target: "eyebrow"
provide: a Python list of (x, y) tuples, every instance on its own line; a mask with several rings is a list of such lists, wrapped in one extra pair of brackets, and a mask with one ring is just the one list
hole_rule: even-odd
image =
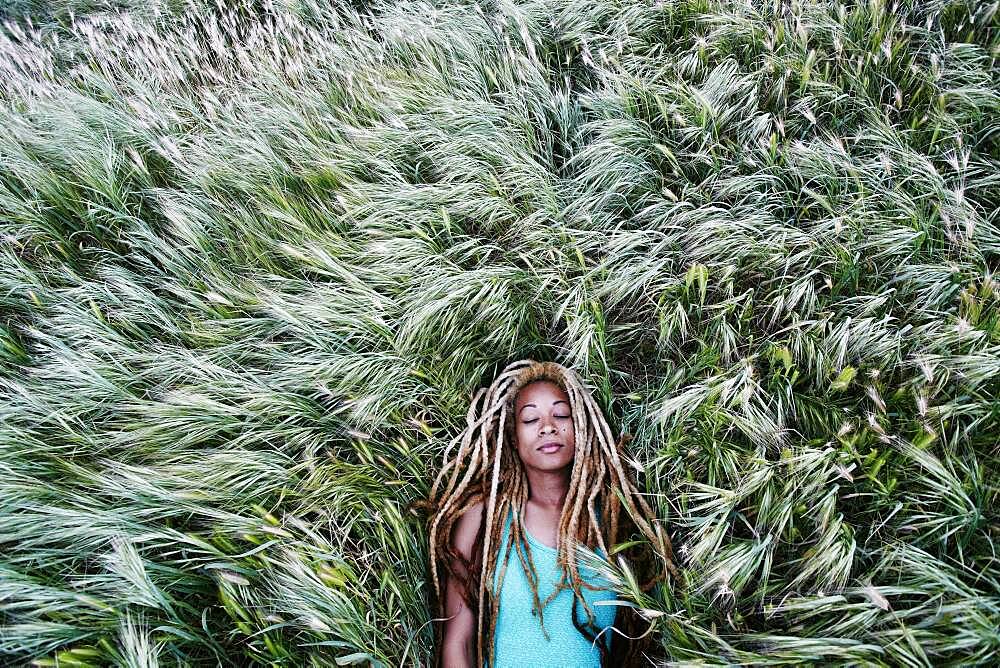
[[(528, 407), (537, 407), (534, 403), (529, 403), (522, 406), (521, 411)], [(568, 402), (564, 400), (558, 400), (552, 403), (553, 406), (560, 403), (567, 403), (568, 405)]]

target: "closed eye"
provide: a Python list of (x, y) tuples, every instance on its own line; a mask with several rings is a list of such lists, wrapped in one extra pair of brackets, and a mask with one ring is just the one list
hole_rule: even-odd
[[(530, 424), (535, 422), (540, 418), (536, 418), (528, 420), (522, 420), (523, 424)], [(561, 419), (568, 419), (572, 417), (571, 415), (558, 415), (554, 418)]]

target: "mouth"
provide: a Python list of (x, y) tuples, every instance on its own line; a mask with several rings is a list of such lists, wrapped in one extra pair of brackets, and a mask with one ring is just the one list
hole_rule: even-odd
[(553, 441), (543, 443), (537, 450), (544, 453), (549, 454), (556, 452), (562, 448), (563, 444)]

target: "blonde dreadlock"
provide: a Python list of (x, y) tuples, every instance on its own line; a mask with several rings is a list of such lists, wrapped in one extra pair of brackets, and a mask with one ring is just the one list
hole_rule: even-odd
[[(449, 577), (457, 578), (463, 598), (477, 620), (475, 643), (478, 666), (494, 666), (494, 633), (507, 554), (495, 590), (487, 586), (494, 578), (505, 515), (509, 508), (523, 508), (529, 493), (526, 473), (516, 453), (514, 430), (514, 402), (519, 391), (532, 381), (549, 380), (559, 385), (568, 396), (577, 441), (569, 489), (560, 518), (557, 540), (557, 561), (563, 577), (547, 601), (539, 601), (538, 581), (519, 512), (514, 513), (508, 550), (515, 546), (534, 596), (534, 606), (544, 629), (542, 609), (562, 589), (571, 588), (574, 593), (573, 625), (592, 642), (595, 617), (580, 588), (595, 589), (581, 579), (572, 545), (582, 543), (593, 549), (596, 544), (608, 555), (608, 545), (614, 546), (637, 530), (650, 542), (634, 549), (634, 563), (645, 591), (669, 575), (677, 577), (670, 540), (622, 466), (621, 447), (625, 439), (616, 441), (601, 411), (574, 371), (556, 363), (521, 360), (508, 365), (488, 388), (479, 389), (471, 401), (465, 430), (446, 449), (442, 468), (424, 505), (432, 511), (428, 517), (431, 567), (438, 617), (443, 619), (445, 598), (437, 569), (441, 555)], [(452, 530), (457, 520), (471, 507), (483, 503), (483, 519), (468, 562), (451, 544)], [(612, 641), (611, 657), (600, 642), (601, 665), (635, 665), (643, 643), (630, 642), (623, 644), (617, 635)], [(619, 608), (619, 622), (614, 626), (632, 640), (640, 635), (644, 621), (632, 608)], [(576, 621), (576, 604), (582, 602), (587, 614), (586, 628)], [(440, 663), (442, 632), (438, 625), (435, 635)], [(467, 578), (452, 565), (456, 561), (464, 565)], [(619, 517), (623, 501), (628, 515)], [(594, 507), (603, 509), (599, 519)], [(656, 567), (657, 556), (663, 570)]]

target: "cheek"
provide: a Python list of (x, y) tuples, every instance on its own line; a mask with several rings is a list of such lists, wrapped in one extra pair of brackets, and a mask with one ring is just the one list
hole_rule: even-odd
[(575, 442), (575, 433), (573, 421), (571, 420), (565, 420), (560, 427), (560, 431), (568, 442)]
[(572, 426), (568, 426), (565, 436), (565, 440), (567, 445), (566, 450), (566, 458), (567, 462), (573, 461), (576, 457), (576, 446), (574, 430)]
[(519, 424), (515, 430), (516, 448), (519, 454), (524, 454), (524, 450), (522, 450), (522, 444), (526, 443), (530, 441), (530, 435), (526, 431), (523, 426)]

